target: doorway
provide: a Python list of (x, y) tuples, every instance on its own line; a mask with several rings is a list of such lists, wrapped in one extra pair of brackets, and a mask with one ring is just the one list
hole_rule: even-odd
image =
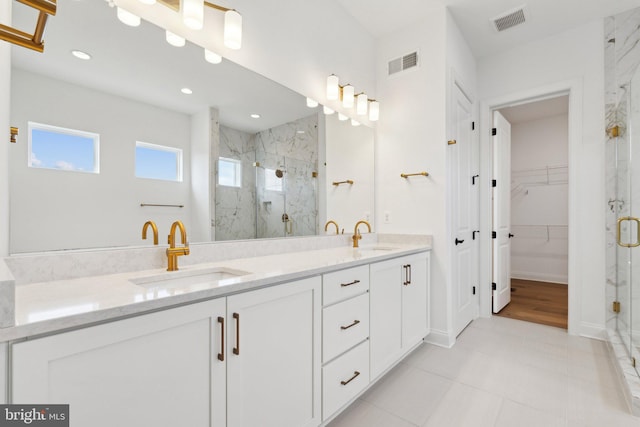
[(569, 200), (569, 95), (562, 94), (493, 110), (493, 130), (492, 235), (492, 312), (501, 316), (566, 328), (568, 323), (569, 246), (568, 242)]

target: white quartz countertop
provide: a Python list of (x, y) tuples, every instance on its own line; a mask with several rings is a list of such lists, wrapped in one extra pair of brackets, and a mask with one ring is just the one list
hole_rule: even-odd
[[(388, 244), (384, 243), (358, 248), (344, 247), (288, 253), (266, 256), (237, 259), (186, 266), (175, 272), (158, 269), (28, 284), (17, 286), (15, 290), (15, 326), (0, 330), (0, 342), (75, 328), (143, 313), (246, 291), (355, 266), (425, 251), (431, 249), (430, 245), (416, 244)], [(191, 280), (195, 283), (173, 286), (160, 286), (135, 284), (155, 279), (171, 279), (198, 275), (218, 269), (245, 274), (216, 280)]]

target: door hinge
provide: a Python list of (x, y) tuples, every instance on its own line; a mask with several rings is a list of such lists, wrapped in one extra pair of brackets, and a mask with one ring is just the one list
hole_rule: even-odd
[(496, 231), (492, 231), (492, 239), (496, 239), (497, 237), (497, 233)]
[(496, 136), (497, 134), (497, 130), (496, 128), (492, 128), (492, 136)]
[(479, 175), (476, 175), (472, 176), (472, 185), (475, 185), (476, 178), (480, 179), (479, 178)]
[(493, 179), (492, 182), (492, 187), (494, 187), (494, 189), (497, 185), (497, 180)]
[(472, 294), (475, 295), (476, 293), (476, 288), (474, 285), (472, 288)]
[(614, 301), (613, 304), (613, 312), (618, 313), (620, 313), (621, 306), (619, 301)]
[(454, 145), (458, 142), (455, 140), (448, 140), (447, 143), (449, 145)]
[(471, 125), (472, 130), (475, 130), (475, 123), (476, 122), (472, 121), (472, 127)]
[(496, 283), (492, 282), (492, 290), (497, 290), (497, 286)]

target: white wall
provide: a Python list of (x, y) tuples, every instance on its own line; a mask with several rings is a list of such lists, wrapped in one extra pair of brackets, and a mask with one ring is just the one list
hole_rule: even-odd
[[(365, 126), (353, 127), (349, 121), (339, 121), (336, 114), (325, 117), (326, 149), (325, 188), (327, 204), (326, 218), (337, 222), (341, 230), (344, 229), (347, 234), (353, 233), (352, 228), (358, 220), (366, 219), (374, 226), (374, 134), (373, 130)], [(335, 187), (332, 183), (349, 180), (354, 180), (354, 185), (344, 184)], [(326, 234), (335, 234), (335, 227), (331, 225)], [(320, 235), (324, 232), (321, 228)]]
[(511, 232), (515, 235), (511, 243), (511, 274), (513, 278), (560, 283), (568, 283), (568, 236), (567, 232), (568, 216), (568, 114), (562, 114), (529, 121), (513, 123), (511, 127), (511, 226)]
[[(604, 232), (604, 211), (601, 204), (604, 199), (604, 91), (603, 26), (602, 21), (598, 20), (555, 36), (521, 46), (503, 53), (480, 59), (478, 63), (478, 77), (480, 96), (486, 103), (533, 93), (539, 88), (572, 86), (574, 89), (570, 99), (570, 122), (580, 123), (574, 131), (569, 134), (570, 141), (577, 138), (577, 144), (570, 143), (570, 221), (576, 219), (575, 224), (570, 223), (570, 264), (569, 271), (570, 287), (569, 332), (590, 335), (598, 335), (604, 326), (605, 243)], [(489, 119), (483, 111), (483, 133), (490, 127)], [(484, 281), (489, 279), (486, 267), (482, 272)], [(490, 165), (487, 157), (483, 155), (484, 167)], [(580, 103), (572, 110), (572, 99)], [(483, 313), (488, 313), (485, 299)], [(486, 221), (487, 209), (482, 209)]]
[[(9, 160), (9, 145), (4, 141), (0, 139), (0, 171), (5, 171), (0, 178), (0, 258), (9, 254), (9, 182), (8, 178)], [(9, 116), (11, 100), (10, 91), (11, 67), (11, 44), (0, 40), (0, 129), (8, 130), (10, 126), (15, 126), (10, 123)], [(11, 25), (11, 1), (7, 1), (0, 4), (0, 23), (7, 25)]]
[[(185, 115), (14, 69), (12, 77), (12, 96), (11, 121), (22, 130), (22, 137), (19, 144), (11, 144), (11, 253), (76, 248), (151, 244), (140, 239), (142, 224), (149, 219), (156, 221), (159, 228), (161, 241), (165, 241), (171, 222), (180, 218), (190, 229), (190, 117)], [(31, 168), (27, 167), (28, 140), (26, 131), (28, 121), (87, 131), (100, 134), (100, 174), (95, 174)], [(184, 178), (182, 183), (135, 178), (135, 141), (159, 144), (183, 149)], [(186, 208), (141, 208), (140, 203), (169, 204), (183, 204)]]
[(189, 240), (195, 242), (212, 240), (212, 230), (211, 223), (212, 217), (210, 199), (212, 195), (211, 182), (212, 167), (211, 162), (211, 146), (219, 142), (210, 140), (211, 109), (208, 108), (191, 116), (190, 164), (191, 168), (191, 206), (192, 219), (189, 231)]

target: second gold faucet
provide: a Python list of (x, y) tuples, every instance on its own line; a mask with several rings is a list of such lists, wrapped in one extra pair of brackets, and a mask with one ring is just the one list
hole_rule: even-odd
[[(187, 239), (187, 234), (184, 225), (181, 221), (176, 221), (172, 224), (168, 238), (169, 247), (166, 251), (168, 262), (167, 271), (174, 271), (178, 270), (178, 256), (189, 255), (190, 251)], [(180, 228), (182, 247), (176, 248), (175, 243), (176, 238), (175, 234), (177, 228)]]
[(366, 221), (365, 220), (361, 220), (356, 223), (354, 230), (354, 234), (352, 237), (353, 243), (353, 247), (358, 249), (359, 245), (359, 240), (363, 238), (359, 231), (358, 228), (360, 224), (364, 224), (368, 227), (368, 232), (371, 233), (371, 228), (370, 224)]

